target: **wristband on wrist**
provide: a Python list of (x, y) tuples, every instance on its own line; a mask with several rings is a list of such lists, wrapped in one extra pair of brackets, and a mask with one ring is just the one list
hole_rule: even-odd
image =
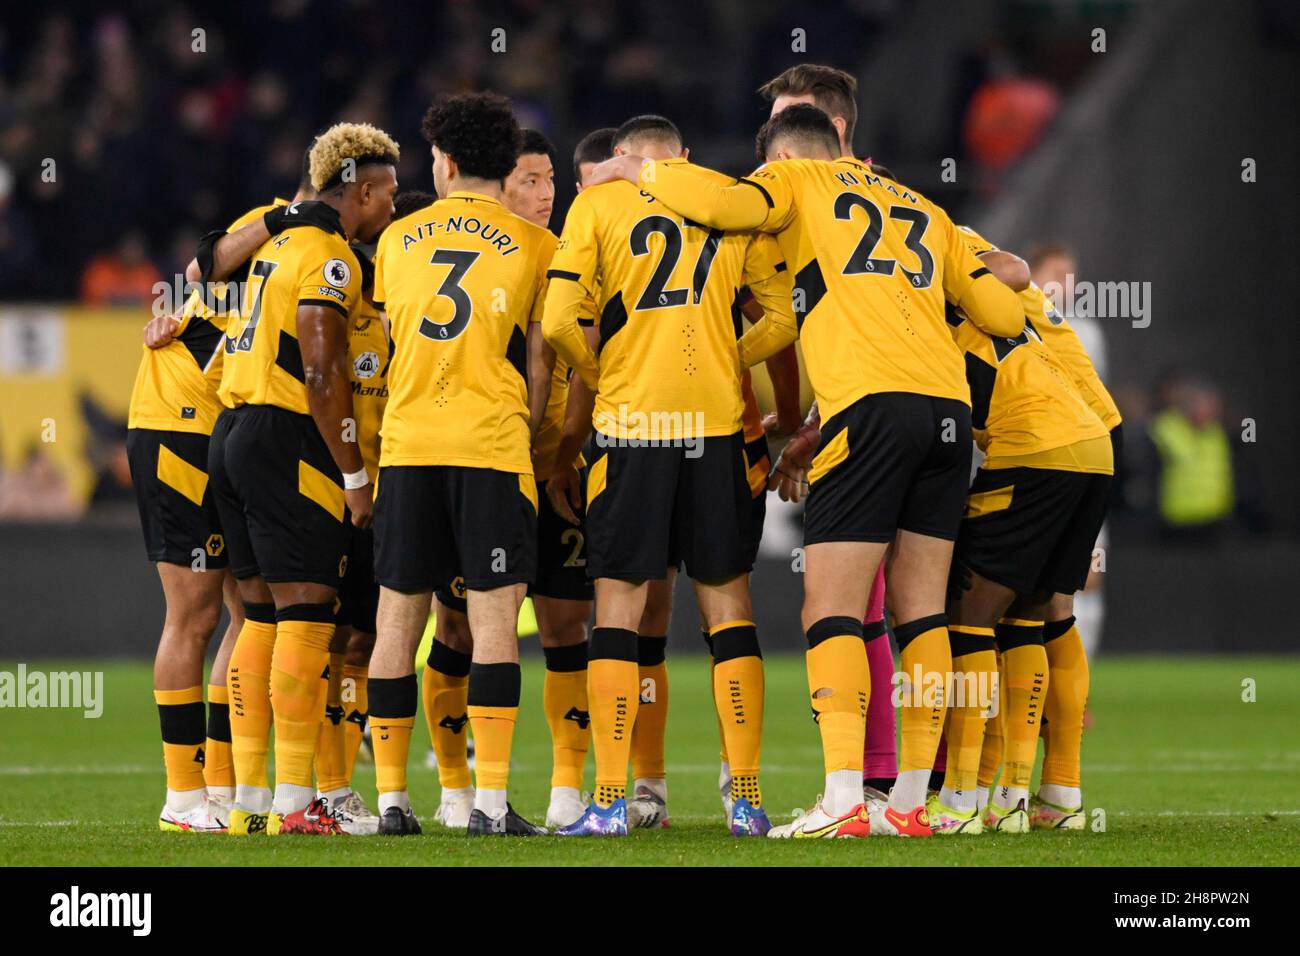
[(369, 484), (370, 480), (367, 471), (363, 465), (363, 468), (353, 473), (347, 473), (343, 475), (345, 490), (354, 490), (362, 488)]

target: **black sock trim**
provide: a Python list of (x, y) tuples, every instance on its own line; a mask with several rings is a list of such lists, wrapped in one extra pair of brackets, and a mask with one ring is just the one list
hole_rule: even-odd
[(231, 743), (231, 732), (229, 720), (229, 704), (209, 703), (208, 708), (206, 737), (220, 742)]
[(667, 636), (656, 636), (638, 635), (637, 641), (638, 645), (638, 664), (642, 667), (651, 667), (665, 663)]
[(499, 663), (473, 663), (470, 671), (468, 689), (468, 705), (484, 707), (518, 707), (520, 699), (521, 685), (521, 671), (519, 663), (501, 662)]
[(708, 632), (707, 630), (702, 630), (701, 633), (704, 641), (709, 651), (711, 657), (715, 657), (715, 652), (713, 638)]
[(930, 615), (895, 627), (893, 631), (894, 637), (898, 645), (900, 652), (917, 637), (930, 630), (938, 628), (946, 628), (948, 623), (946, 614), (941, 614)]
[(381, 721), (385, 719), (414, 718), (418, 707), (418, 686), (416, 676), (412, 674), (397, 678), (383, 678), (369, 677), (368, 682), (368, 713), (371, 719)]
[(951, 656), (954, 657), (986, 651), (994, 651), (996, 645), (993, 635), (977, 634), (955, 631), (950, 629), (948, 633)]
[(620, 628), (596, 627), (593, 631), (590, 643), (588, 656), (590, 661), (605, 659), (618, 660), (639, 663), (637, 635), (635, 631)]
[(1043, 637), (1045, 643), (1056, 639), (1066, 634), (1076, 624), (1076, 619), (1073, 615), (1060, 621), (1051, 621), (1045, 622), (1043, 629)]
[(946, 771), (931, 770), (928, 786), (928, 790), (937, 791), (942, 789), (944, 781), (946, 775)]
[(205, 740), (205, 725), (204, 706), (201, 701), (183, 704), (158, 704), (162, 740), (166, 743), (180, 745), (202, 745)]
[(579, 644), (555, 647), (543, 647), (546, 669), (551, 672), (562, 673), (571, 673), (586, 670), (588, 661), (588, 648), (586, 642)]
[(864, 785), (869, 786), (887, 795), (888, 795), (896, 781), (896, 777), (878, 777), (874, 778), (864, 778)]
[(713, 660), (717, 663), (744, 657), (763, 657), (757, 636), (757, 627), (751, 624), (728, 627), (713, 634)]
[(997, 649), (1002, 652), (1019, 647), (1034, 645), (1044, 645), (1044, 625), (1029, 626), (1000, 623), (995, 628)]
[(464, 678), (470, 674), (471, 664), (471, 655), (460, 652), (435, 639), (431, 644), (426, 663), (436, 671), (450, 677)]
[(809, 649), (814, 648), (827, 639), (837, 636), (852, 636), (863, 639), (863, 622), (856, 618), (845, 616), (832, 616), (823, 618), (815, 622), (806, 634)]
[(317, 604), (307, 603), (291, 605), (277, 610), (275, 614), (276, 623), (291, 621), (309, 622), (331, 624), (335, 623), (334, 602)]
[(879, 638), (887, 634), (887, 628), (883, 619), (879, 621), (864, 623), (863, 635), (864, 641), (869, 642)]
[(267, 624), (276, 624), (276, 611), (274, 603), (255, 603), (243, 602), (243, 612), (246, 620)]

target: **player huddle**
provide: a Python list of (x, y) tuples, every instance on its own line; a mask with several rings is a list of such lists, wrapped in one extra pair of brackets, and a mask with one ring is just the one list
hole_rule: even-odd
[[(397, 191), (398, 144), (371, 125), (336, 124), (309, 147), (299, 191), (204, 237), (186, 278), (203, 284), (179, 314), (151, 321), (131, 405), (129, 447), (149, 556), (157, 565), (169, 608), (154, 671), (168, 782), (161, 828), (193, 832), (410, 835), (421, 831), (406, 788), (410, 738), (423, 700), (442, 790), (436, 820), (474, 835), (621, 836), (631, 827), (669, 824), (663, 740), (669, 689), (664, 650), (677, 569), (692, 578), (712, 667), (727, 825), (734, 837), (912, 836), (1083, 827), (1079, 758), (1089, 674), (1071, 604), (1089, 569), (1118, 449), (1119, 416), (1079, 341), (1015, 256), (998, 249), (879, 167), (851, 158), (855, 81), (842, 71), (805, 64), (762, 88), (774, 109), (756, 138), (760, 169), (739, 180), (691, 162), (675, 125), (650, 114), (586, 136), (573, 155), (579, 191), (557, 240), (550, 230), (554, 150), (540, 133), (520, 129), (507, 99), (488, 92), (439, 97), (424, 118), (436, 195)], [(770, 484), (786, 499), (806, 499), (803, 614), (810, 703), (823, 742), (824, 794), (791, 824), (770, 825), (760, 783), (765, 674), (749, 588)], [(520, 697), (517, 614), (532, 595), (546, 666), (542, 703), (554, 747), (546, 827), (521, 818), (509, 801), (510, 756)], [(352, 768), (368, 721), (376, 767), (378, 814), (351, 787)], [(203, 661), (224, 593), (231, 618), (204, 702)], [(778, 408), (761, 418), (747, 370), (766, 361)], [(886, 609), (911, 690), (896, 712)], [(796, 338), (817, 402), (800, 425)], [(432, 605), (437, 631), (420, 681), (413, 665)], [(775, 465), (768, 459), (767, 432), (794, 433)], [(1028, 794), (1040, 734), (1047, 742), (1040, 790)], [(587, 750), (595, 752), (595, 793), (581, 793)], [(986, 456), (971, 483), (973, 442)], [(275, 787), (267, 774), (274, 725)]]

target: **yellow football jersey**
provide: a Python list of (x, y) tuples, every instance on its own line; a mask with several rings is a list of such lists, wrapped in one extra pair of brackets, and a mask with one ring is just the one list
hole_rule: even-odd
[(387, 375), (391, 356), (389, 340), (374, 304), (363, 297), (357, 304), (348, 325), (349, 366), (357, 440), (364, 465), (372, 480), (377, 476), (380, 454), (380, 431), (384, 408), (388, 398)]
[[(239, 301), (213, 309), (196, 290), (188, 299), (183, 310), (180, 323), (172, 341), (159, 349), (144, 348), (131, 396), (128, 415), (128, 427), (205, 434), (210, 434), (222, 406), (217, 393), (222, 374), (224, 351), (221, 347), (228, 322), (238, 316)], [(232, 222), (226, 231), (232, 232), (258, 219), (275, 206), (288, 204), (286, 200), (276, 199), (273, 204), (257, 207)], [(220, 298), (237, 285), (214, 282), (209, 294)]]
[[(1091, 359), (1078, 335), (1038, 286), (1032, 283), (1018, 294), (1027, 319), (1038, 332), (1041, 339), (1057, 356), (1069, 372), (1079, 393), (1109, 430), (1122, 423), (1122, 417), (1112, 397), (1101, 380)], [(960, 226), (969, 247), (976, 256), (998, 248), (968, 226)]]
[(447, 465), (488, 468), (521, 474), (532, 474), (526, 372), (526, 332), (530, 322), (540, 320), (547, 270), (557, 239), (548, 231), (512, 214), (498, 200), (476, 193), (458, 192), (391, 224), (381, 236), (375, 259), (375, 301), (387, 312), (394, 347), (388, 382), (390, 393), (382, 425), (381, 465)]
[[(769, 236), (707, 228), (685, 219), (629, 183), (614, 183), (583, 190), (570, 208), (550, 274), (568, 287), (554, 282), (543, 328), (560, 354), (579, 367), (593, 358), (584, 346), (576, 356), (564, 353), (564, 326), (574, 320), (568, 305), (576, 291), (594, 297), (599, 312), (600, 350), (593, 428), (606, 436), (657, 441), (733, 434), (741, 428), (740, 367), (731, 307), (741, 286), (747, 283), (765, 308), (789, 310), (789, 278), (777, 246)], [(668, 160), (662, 165), (685, 164), (684, 160)]]
[(856, 160), (783, 160), (767, 164), (748, 177), (725, 188), (699, 174), (698, 167), (647, 162), (640, 174), (641, 187), (684, 215), (725, 228), (752, 228), (775, 234), (793, 277), (794, 309), (806, 365), (824, 422), (865, 395), (883, 392), (906, 392), (970, 402), (962, 358), (945, 325), (945, 300), (962, 303), (977, 324), (1003, 334), (1017, 334), (1022, 322), (1008, 323), (1006, 305), (1015, 295), (995, 280), (978, 281), (990, 273), (966, 248), (946, 213), (919, 194), (877, 174)]
[(361, 269), (343, 234), (303, 225), (270, 238), (252, 257), (242, 303), (240, 323), (232, 323), (224, 340), (225, 363), (219, 393), (223, 404), (232, 408), (246, 404), (273, 405), (302, 414), (309, 414), (297, 325), (297, 314), (299, 306), (319, 306), (337, 311), (346, 320), (360, 298)]
[[(1067, 369), (1043, 342), (1033, 322), (1027, 322), (1017, 337), (992, 337), (975, 327), (956, 309), (951, 309), (948, 319), (954, 339), (962, 352), (971, 393), (973, 434), (978, 445), (986, 454), (985, 468), (1005, 467), (1004, 460), (1014, 459), (1016, 464), (1112, 474), (1108, 429), (1078, 393)], [(1096, 450), (1090, 445), (1078, 456), (1033, 458), (1028, 457), (1099, 439)]]

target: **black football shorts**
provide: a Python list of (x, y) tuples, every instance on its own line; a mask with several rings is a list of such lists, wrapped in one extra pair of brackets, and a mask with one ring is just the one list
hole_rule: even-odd
[(970, 407), (960, 401), (900, 392), (867, 395), (823, 423), (821, 445), (809, 472), (810, 490), (805, 512), (805, 545), (836, 541), (889, 542), (899, 530), (950, 540), (956, 539), (970, 477), (972, 439)]
[(375, 634), (379, 587), (374, 577), (374, 530), (351, 527), (345, 570), (339, 586), (339, 608), (336, 614), (336, 623), (367, 634)]
[(693, 447), (666, 444), (624, 445), (601, 437), (597, 442), (598, 455), (589, 468), (587, 482), (588, 575), (593, 579), (603, 577), (632, 581), (665, 579), (667, 568), (683, 563), (691, 578), (704, 581), (724, 580), (751, 570), (753, 500), (747, 478), (748, 469), (742, 432), (696, 439)]
[(269, 405), (246, 405), (223, 411), (216, 424), (209, 449), (209, 471), (234, 574), (239, 579), (260, 575), (268, 582), (312, 582), (337, 587), (344, 570), (350, 527), (340, 473), (312, 417)]
[(148, 429), (130, 429), (127, 434), (127, 452), (148, 558), (153, 561), (214, 570), (227, 568), (228, 560), (219, 514), (213, 496), (208, 473), (209, 435)]
[[(585, 524), (585, 509), (581, 504), (574, 510), (580, 524), (572, 525), (555, 511), (546, 495), (546, 481), (538, 484), (538, 562), (536, 579), (531, 589), (532, 594), (543, 597), (583, 601), (591, 601), (594, 596), (594, 588), (587, 575), (587, 546)], [(587, 468), (580, 470), (582, 496), (585, 500)]]
[(398, 466), (381, 467), (375, 509), (375, 577), (382, 586), (407, 593), (444, 588), (458, 576), (468, 590), (487, 590), (535, 579), (537, 555), (537, 486), (532, 475), (460, 466)]
[(1023, 595), (1072, 594), (1083, 587), (1091, 564), (1095, 543), (1103, 522), (1112, 481), (1111, 476), (1025, 467), (980, 470), (972, 484), (953, 559), (953, 586), (960, 587), (965, 568)]
[(746, 550), (750, 567), (756, 562), (765, 522), (767, 495), (767, 481), (772, 465), (766, 436), (761, 434), (758, 438), (746, 443), (745, 450), (748, 467), (748, 480), (751, 496), (751, 515), (750, 530)]

